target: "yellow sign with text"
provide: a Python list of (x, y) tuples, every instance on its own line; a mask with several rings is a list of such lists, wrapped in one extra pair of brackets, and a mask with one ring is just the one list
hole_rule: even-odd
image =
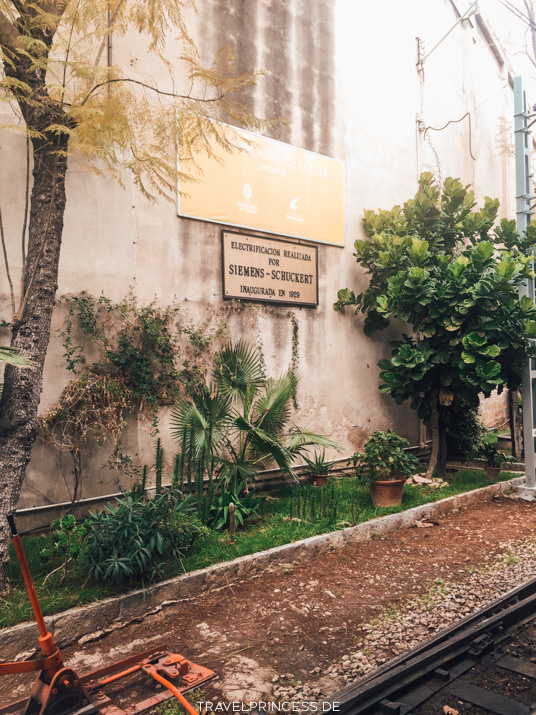
[(239, 149), (231, 154), (214, 144), (211, 148), (215, 157), (196, 156), (199, 183), (189, 183), (181, 187), (185, 195), (179, 196), (179, 216), (208, 221), (340, 246), (344, 246), (344, 163), (340, 161), (235, 128), (228, 128), (232, 135), (231, 140)]

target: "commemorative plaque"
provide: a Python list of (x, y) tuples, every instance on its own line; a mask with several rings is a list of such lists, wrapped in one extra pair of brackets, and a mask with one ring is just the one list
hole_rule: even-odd
[(318, 306), (318, 290), (317, 247), (278, 239), (271, 239), (231, 232), (223, 230), (222, 235), (222, 260), (223, 298), (307, 306)]

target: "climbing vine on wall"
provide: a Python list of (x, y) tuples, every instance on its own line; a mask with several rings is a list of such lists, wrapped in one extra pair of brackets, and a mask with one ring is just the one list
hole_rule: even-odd
[[(178, 397), (193, 394), (203, 382), (210, 365), (210, 354), (221, 341), (228, 336), (224, 313), (217, 312), (197, 326), (182, 322), (178, 306), (139, 305), (133, 296), (116, 303), (104, 296), (95, 297), (87, 293), (62, 299), (66, 307), (65, 321), (58, 334), (63, 343), (67, 367), (75, 376), (63, 391), (56, 406), (40, 417), (40, 430), (43, 440), (61, 452), (69, 452), (73, 460), (74, 486), (72, 497), (74, 503), (80, 496), (83, 476), (82, 453), (86, 446), (110, 443), (113, 451), (108, 465), (128, 474), (136, 471), (132, 461), (122, 448), (121, 439), (128, 413), (144, 414), (152, 419), (156, 431), (159, 406), (172, 404)], [(97, 359), (89, 361), (88, 354)]]
[[(295, 313), (289, 310), (288, 317), (290, 318), (292, 326), (292, 354), (290, 366), (291, 372), (296, 375), (298, 374), (299, 360), (299, 322)], [(297, 391), (295, 388), (293, 395), (293, 404), (295, 409), (298, 409), (297, 395)]]
[[(67, 369), (73, 373), (73, 379), (63, 391), (57, 405), (40, 417), (40, 430), (43, 440), (59, 451), (69, 453), (73, 460), (74, 486), (72, 497), (74, 503), (81, 495), (83, 473), (82, 453), (85, 447), (110, 444), (112, 452), (107, 466), (127, 475), (137, 471), (132, 459), (123, 449), (121, 441), (128, 414), (144, 415), (151, 420), (156, 433), (159, 406), (172, 404), (180, 397), (192, 397), (205, 386), (215, 352), (229, 337), (228, 315), (241, 312), (247, 321), (254, 320), (261, 311), (275, 318), (289, 318), (292, 326), (290, 371), (297, 375), (299, 364), (299, 322), (294, 312), (263, 306), (230, 302), (200, 322), (194, 324), (176, 304), (161, 307), (154, 302), (141, 306), (131, 295), (116, 303), (104, 295), (96, 297), (84, 291), (80, 295), (63, 297), (61, 301), (65, 307), (65, 321), (58, 333), (63, 345)], [(296, 394), (292, 401), (297, 409)]]

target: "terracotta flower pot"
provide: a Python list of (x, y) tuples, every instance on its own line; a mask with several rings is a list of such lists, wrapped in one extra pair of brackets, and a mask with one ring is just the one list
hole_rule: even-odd
[(491, 467), (487, 466), (483, 468), (487, 481), (494, 482), (498, 482), (499, 476), (501, 469), (500, 467)]
[(402, 477), (402, 479), (383, 481), (375, 481), (370, 484), (370, 490), (373, 503), (375, 507), (384, 506), (397, 506), (401, 505), (403, 489), (406, 479)]
[(329, 475), (313, 475), (313, 486), (320, 487), (324, 486), (325, 485)]

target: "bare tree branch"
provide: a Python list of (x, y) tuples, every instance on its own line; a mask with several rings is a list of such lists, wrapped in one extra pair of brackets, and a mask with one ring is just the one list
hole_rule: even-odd
[(536, 60), (536, 25), (534, 15), (534, 8), (532, 0), (524, 0), (524, 4), (528, 15), (530, 20), (530, 28), (532, 44), (532, 48), (534, 57)]
[(1, 207), (0, 210), (0, 236), (6, 271), (8, 281), (10, 289), (10, 293), (12, 309), (12, 314), (16, 313), (15, 312), (15, 299), (12, 279), (11, 276), (8, 259), (2, 218)]
[(118, 0), (117, 4), (113, 12), (110, 17), (107, 34), (102, 41), (95, 60), (95, 66), (99, 65), (102, 54), (107, 43), (108, 36), (112, 32), (113, 26), (119, 12), (119, 11), (125, 0)]
[(79, 106), (84, 106), (93, 94), (101, 87), (115, 83), (133, 83), (148, 89), (160, 95), (172, 97), (178, 99), (201, 101), (204, 103), (215, 103), (221, 101), (225, 95), (221, 94), (216, 97), (208, 99), (206, 98), (199, 100), (189, 95), (184, 95), (171, 92), (167, 92), (160, 90), (156, 87), (131, 78), (113, 78), (97, 84), (89, 92)]

